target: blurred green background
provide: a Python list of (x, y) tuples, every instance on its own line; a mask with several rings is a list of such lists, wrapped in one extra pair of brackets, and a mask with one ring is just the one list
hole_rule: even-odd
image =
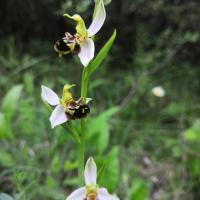
[[(105, 24), (96, 37), (97, 52), (110, 36), (115, 28), (117, 29), (117, 38), (108, 56), (98, 71), (92, 78), (89, 85), (89, 97), (93, 98), (87, 129), (87, 157), (93, 155), (100, 169), (103, 162), (106, 167), (105, 173), (99, 181), (100, 185), (108, 188), (110, 192), (115, 192), (123, 200), (196, 200), (200, 199), (200, 90), (200, 0), (113, 0), (111, 4), (106, 6), (107, 16)], [(73, 32), (74, 24), (69, 20), (63, 19), (62, 14), (66, 12), (70, 14), (79, 13), (86, 21), (87, 26), (91, 23), (93, 4), (93, 0), (21, 0), (0, 1), (0, 132), (0, 193), (6, 193), (17, 199), (24, 200), (63, 200), (76, 187), (77, 181), (76, 176), (77, 170), (76, 151), (77, 147), (73, 144), (66, 130), (59, 127), (52, 130), (48, 119), (50, 114), (45, 108), (40, 97), (40, 84), (46, 85), (58, 92), (62, 91), (63, 83), (74, 83), (78, 86), (73, 89), (75, 96), (79, 98), (81, 72), (83, 68), (76, 56), (68, 55), (60, 59), (53, 49), (54, 42), (62, 37), (66, 31)], [(161, 86), (165, 91), (165, 96), (161, 98), (154, 95), (151, 90), (156, 86)], [(9, 200), (9, 196), (0, 194), (0, 200)]]

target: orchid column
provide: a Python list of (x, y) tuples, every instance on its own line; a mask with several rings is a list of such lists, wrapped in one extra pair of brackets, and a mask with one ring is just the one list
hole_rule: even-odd
[[(95, 47), (93, 39), (96, 33), (100, 30), (104, 23), (106, 16), (103, 0), (95, 0), (95, 7), (93, 16), (93, 20), (89, 28), (86, 28), (85, 23), (81, 16), (77, 14), (73, 15), (64, 14), (64, 16), (75, 21), (76, 23), (76, 33), (73, 35), (67, 32), (64, 37), (57, 41), (53, 48), (61, 55), (71, 53), (77, 54), (83, 66), (81, 85), (81, 94), (79, 99), (75, 100), (70, 90), (75, 85), (66, 84), (63, 89), (62, 97), (60, 99), (55, 92), (46, 86), (42, 86), (42, 91), (41, 95), (44, 102), (49, 104), (48, 107), (52, 110), (51, 106), (55, 107), (50, 117), (51, 126), (53, 128), (61, 124), (63, 127), (68, 129), (72, 138), (79, 147), (78, 154), (78, 173), (80, 182), (80, 186), (83, 186), (83, 173), (85, 176), (86, 187), (80, 189), (68, 197), (67, 200), (81, 200), (85, 199), (90, 200), (113, 200), (118, 198), (109, 194), (106, 189), (99, 189), (96, 183), (96, 165), (93, 159), (91, 158), (87, 161), (86, 168), (84, 174), (85, 137), (86, 132), (85, 128), (86, 118), (90, 111), (88, 104), (91, 99), (87, 97), (87, 91), (89, 79), (91, 75), (100, 65), (108, 53), (116, 36), (116, 30), (95, 57)], [(73, 120), (80, 121), (81, 130), (79, 131), (72, 121)]]

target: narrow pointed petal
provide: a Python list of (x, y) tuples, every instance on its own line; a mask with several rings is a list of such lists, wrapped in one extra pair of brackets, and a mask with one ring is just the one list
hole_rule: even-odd
[(80, 45), (80, 53), (78, 55), (82, 63), (86, 68), (88, 64), (92, 59), (93, 59), (95, 50), (94, 43), (92, 39), (88, 38), (87, 40)]
[(67, 121), (68, 120), (63, 107), (64, 106), (58, 105), (53, 111), (50, 117), (50, 120), (52, 128), (54, 128), (54, 127)]
[(91, 100), (92, 102), (92, 98), (86, 98), (86, 104), (88, 104)]
[(96, 13), (92, 22), (92, 23), (88, 29), (88, 33), (89, 37), (93, 36), (94, 35), (100, 30), (104, 23), (106, 16), (106, 14), (103, 0), (97, 0), (97, 4), (98, 2), (96, 9)]
[(78, 189), (71, 193), (66, 199), (67, 200), (82, 200), (86, 198), (86, 191), (85, 187), (82, 187)]
[(96, 164), (91, 156), (87, 161), (86, 164), (84, 173), (85, 179), (85, 184), (88, 185), (96, 185), (97, 173), (97, 169)]
[(49, 103), (50, 105), (55, 106), (59, 104), (59, 99), (57, 95), (54, 91), (49, 88), (45, 86), (41, 86), (42, 90), (41, 95), (42, 99)]
[(119, 198), (115, 195), (113, 195), (109, 194), (106, 188), (99, 188), (98, 191), (98, 200), (119, 200)]

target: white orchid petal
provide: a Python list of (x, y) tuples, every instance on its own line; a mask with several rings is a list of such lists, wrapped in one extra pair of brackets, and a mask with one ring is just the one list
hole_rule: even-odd
[(59, 99), (57, 95), (54, 91), (47, 87), (42, 85), (41, 87), (42, 89), (41, 95), (42, 99), (49, 103), (50, 105), (55, 106), (59, 104)]
[(92, 39), (89, 38), (83, 42), (80, 46), (80, 51), (78, 55), (83, 65), (86, 67), (91, 60), (93, 59), (95, 50), (94, 43)]
[(100, 30), (104, 23), (106, 16), (106, 14), (103, 0), (98, 0), (98, 4), (96, 8), (96, 13), (92, 22), (92, 23), (88, 29), (88, 33), (89, 37), (90, 37), (94, 35)]
[(52, 128), (54, 128), (54, 127), (67, 121), (68, 120), (63, 107), (64, 106), (58, 105), (53, 111), (50, 117), (50, 120)]
[(97, 173), (97, 169), (96, 164), (91, 156), (87, 161), (86, 164), (84, 173), (85, 179), (85, 184), (88, 185), (96, 185)]
[(78, 189), (71, 193), (66, 199), (67, 200), (82, 200), (86, 198), (86, 188), (84, 187), (82, 187)]
[(115, 195), (113, 195), (109, 194), (106, 188), (99, 188), (98, 191), (98, 199), (101, 200), (119, 200), (119, 198)]
[(92, 98), (86, 98), (86, 104), (88, 104), (91, 100), (92, 102)]

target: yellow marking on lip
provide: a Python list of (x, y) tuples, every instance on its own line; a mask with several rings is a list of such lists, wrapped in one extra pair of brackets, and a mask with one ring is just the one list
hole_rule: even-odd
[(92, 185), (90, 186), (86, 186), (86, 196), (87, 196), (89, 200), (95, 200), (97, 196), (97, 190), (98, 186), (96, 185)]

